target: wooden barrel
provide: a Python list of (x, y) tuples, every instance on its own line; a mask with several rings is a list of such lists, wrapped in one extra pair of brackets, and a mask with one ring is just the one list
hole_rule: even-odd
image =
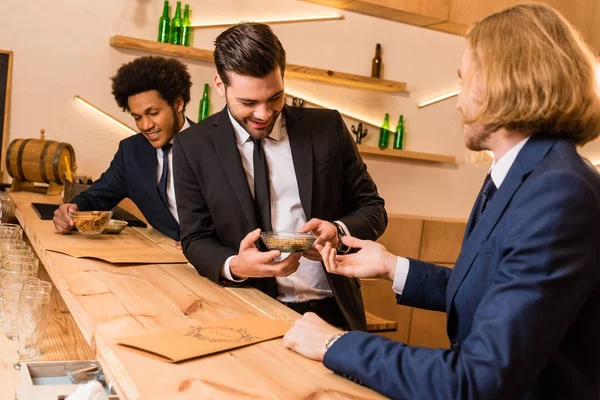
[(65, 158), (66, 157), (72, 172), (75, 162), (75, 156), (73, 148), (70, 144), (50, 140), (36, 139), (15, 139), (10, 144), (7, 150), (6, 157), (6, 166), (8, 174), (12, 177), (31, 182), (44, 182), (46, 183), (55, 182), (59, 184), (63, 184), (66, 173)]

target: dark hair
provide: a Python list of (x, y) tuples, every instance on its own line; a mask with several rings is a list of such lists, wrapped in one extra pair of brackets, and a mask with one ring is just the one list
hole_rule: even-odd
[(184, 105), (183, 111), (190, 100), (191, 77), (187, 70), (186, 65), (175, 59), (156, 56), (147, 56), (138, 58), (131, 62), (122, 65), (117, 72), (112, 78), (112, 93), (118, 105), (125, 111), (130, 111), (128, 103), (128, 97), (141, 93), (153, 90), (157, 91), (162, 99), (164, 99), (171, 107), (178, 96), (183, 97)]
[(214, 59), (217, 71), (223, 82), (229, 84), (227, 72), (231, 71), (241, 75), (261, 78), (269, 74), (279, 67), (283, 77), (286, 61), (286, 54), (280, 41), (268, 25), (256, 23), (241, 23), (222, 32), (215, 41)]

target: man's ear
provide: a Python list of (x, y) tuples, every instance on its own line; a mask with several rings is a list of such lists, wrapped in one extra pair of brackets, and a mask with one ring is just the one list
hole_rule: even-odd
[(180, 113), (183, 112), (184, 105), (184, 101), (181, 95), (178, 95), (175, 99), (173, 105), (176, 111)]
[(221, 97), (225, 97), (226, 93), (225, 84), (218, 73), (217, 72), (214, 76), (213, 81), (214, 85), (216, 88), (218, 93)]

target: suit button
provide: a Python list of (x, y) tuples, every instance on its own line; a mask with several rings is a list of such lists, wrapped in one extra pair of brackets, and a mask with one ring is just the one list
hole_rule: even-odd
[(460, 349), (460, 345), (456, 342), (451, 342), (451, 349), (454, 351), (458, 351)]

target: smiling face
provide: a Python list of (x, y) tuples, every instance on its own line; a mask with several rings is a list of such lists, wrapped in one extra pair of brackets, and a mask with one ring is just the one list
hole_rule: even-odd
[(129, 97), (128, 102), (130, 112), (135, 121), (137, 127), (140, 131), (149, 141), (154, 148), (159, 148), (170, 142), (174, 135), (180, 130), (183, 125), (183, 101), (181, 97), (177, 97), (172, 107), (162, 98), (156, 90), (144, 92)]
[(243, 75), (228, 71), (229, 84), (225, 85), (218, 74), (214, 78), (215, 85), (219, 94), (226, 98), (227, 105), (233, 117), (248, 133), (253, 139), (264, 139), (271, 133), (277, 118), (281, 112), (285, 103), (284, 84), (280, 69), (276, 68), (273, 72), (261, 78)]
[(464, 53), (461, 65), (458, 71), (458, 75), (461, 80), (462, 89), (458, 96), (458, 100), (455, 108), (460, 112), (465, 136), (465, 144), (468, 149), (475, 151), (488, 150), (488, 140), (492, 132), (483, 124), (479, 122), (465, 122), (477, 116), (481, 109), (484, 99), (484, 88), (482, 76), (471, 51), (468, 47)]

